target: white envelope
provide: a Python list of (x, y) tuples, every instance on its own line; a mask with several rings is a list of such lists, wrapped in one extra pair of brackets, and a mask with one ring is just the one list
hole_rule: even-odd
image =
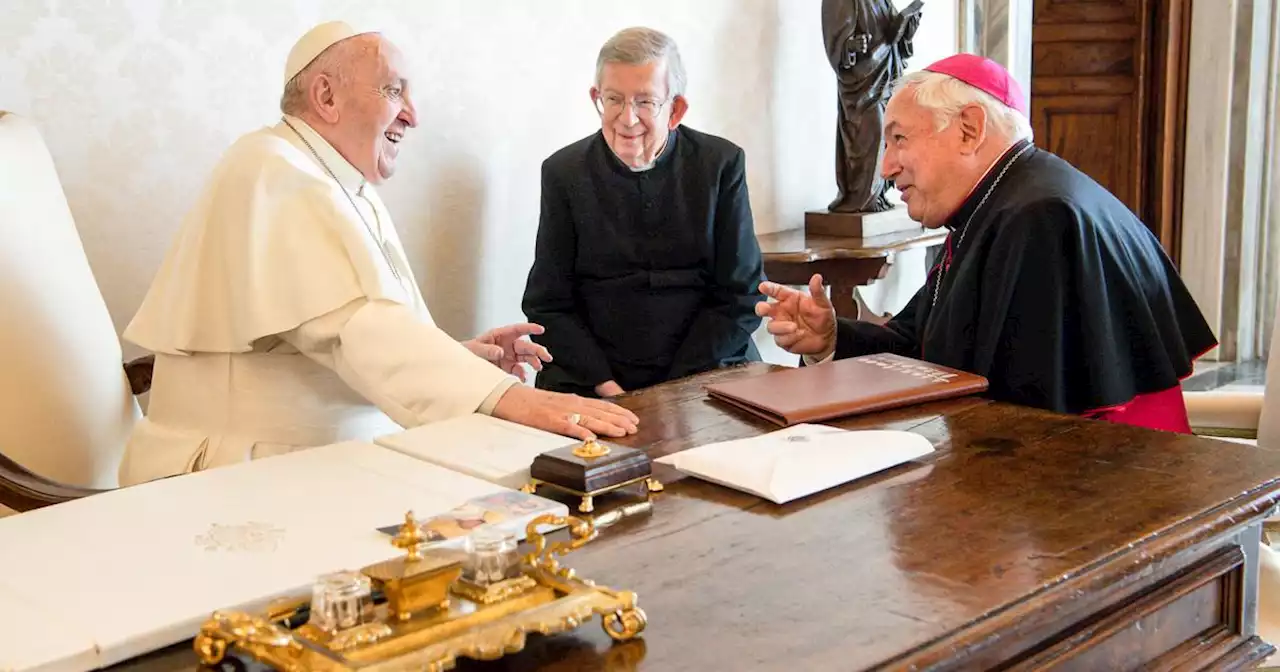
[[(401, 523), (408, 509), (421, 519), (445, 512), (473, 498), (505, 491), (500, 487), (367, 443), (347, 442), (151, 482), (0, 519), (0, 590), (51, 611), (50, 632), (65, 628), (90, 636), (100, 651), (99, 665), (111, 665), (192, 637), (202, 622), (216, 609), (257, 609), (276, 598), (308, 595), (316, 576), (333, 571), (352, 570), (404, 554), (377, 528)], [(515, 517), (497, 526), (521, 533), (525, 522)], [(568, 514), (566, 506), (553, 504), (558, 515)]]
[(695, 477), (760, 496), (770, 501), (781, 504), (875, 473), (931, 453), (933, 446), (925, 437), (910, 432), (882, 430), (852, 431), (814, 424), (798, 424), (788, 428), (755, 437), (710, 444), (680, 452), (657, 459)]
[(529, 482), (529, 465), (540, 454), (575, 443), (573, 439), (481, 414), (470, 414), (413, 428), (407, 431), (376, 438), (375, 443), (412, 457), (508, 488), (517, 489)]

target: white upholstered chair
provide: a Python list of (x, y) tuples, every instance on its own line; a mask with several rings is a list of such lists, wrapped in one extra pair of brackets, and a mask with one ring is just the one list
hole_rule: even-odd
[[(1280, 313), (1277, 313), (1277, 322), (1273, 330), (1266, 375), (1266, 384), (1262, 393), (1236, 392), (1184, 392), (1192, 428), (1197, 434), (1252, 444), (1260, 449), (1280, 451)], [(1265, 523), (1264, 545), (1260, 554), (1258, 634), (1271, 644), (1280, 643), (1280, 551), (1274, 549), (1280, 542), (1275, 533), (1280, 521), (1273, 517)], [(1268, 665), (1276, 665), (1280, 661), (1269, 660)]]
[[(117, 469), (130, 431), (141, 413), (123, 363), (120, 342), (89, 265), (50, 154), (35, 125), (18, 115), (0, 110), (0, 314), (0, 478), (0, 503), (22, 510), (83, 494), (78, 488), (98, 490), (117, 487)], [(149, 385), (149, 371), (140, 371), (139, 390)]]
[(1184, 392), (1190, 423), (1195, 434), (1249, 443), (1264, 448), (1280, 450), (1280, 312), (1273, 333), (1266, 375), (1267, 383), (1263, 392), (1216, 391), (1200, 392)]

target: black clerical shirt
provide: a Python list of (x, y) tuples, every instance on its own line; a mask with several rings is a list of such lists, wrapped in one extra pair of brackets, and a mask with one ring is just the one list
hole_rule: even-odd
[(612, 153), (600, 132), (561, 149), (543, 162), (541, 208), (534, 263), (528, 277), (522, 308), (529, 320), (545, 326), (545, 333), (533, 339), (549, 348), (554, 359), (536, 378), (539, 388), (593, 395), (595, 385), (614, 379), (625, 391), (759, 357), (750, 337), (761, 321), (754, 313), (764, 272), (748, 198), (743, 150), (726, 140), (681, 126), (671, 133), (653, 168), (634, 172)]
[(1010, 148), (945, 225), (952, 230), (940, 261), (905, 308), (884, 326), (844, 320), (838, 322), (836, 358), (888, 351), (987, 376), (992, 398), (1066, 413), (1087, 414), (1130, 402), (1136, 397), (1172, 389), (1191, 372), (1193, 361), (1216, 344), (1216, 339), (1159, 241), (1127, 207), (1089, 177), (1055, 155), (1022, 141)]

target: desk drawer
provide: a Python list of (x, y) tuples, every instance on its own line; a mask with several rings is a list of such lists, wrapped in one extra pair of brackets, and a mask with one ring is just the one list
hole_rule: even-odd
[(1241, 621), (1244, 609), (1245, 555), (1240, 546), (1234, 544), (1221, 549), (1164, 580), (1123, 604), (1105, 611), (1074, 628), (1039, 651), (1007, 668), (1012, 670), (1055, 669), (1059, 670), (1208, 669), (1223, 670), (1251, 668), (1261, 662), (1273, 649), (1258, 637), (1244, 635)]

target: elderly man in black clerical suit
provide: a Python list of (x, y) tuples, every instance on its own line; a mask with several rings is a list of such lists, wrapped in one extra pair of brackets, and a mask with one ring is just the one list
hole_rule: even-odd
[(885, 111), (883, 176), (896, 184), (912, 218), (930, 228), (950, 228), (943, 253), (922, 287), (904, 309), (885, 325), (837, 319), (816, 275), (807, 294), (766, 282), (761, 290), (777, 301), (756, 306), (780, 347), (804, 356), (806, 364), (878, 352), (892, 352), (987, 376), (993, 399), (1168, 431), (1190, 432), (1180, 380), (1191, 373), (1194, 360), (1216, 345), (1215, 338), (1172, 263), (1151, 232), (1114, 196), (1067, 162), (1033, 145), (1025, 98), (1017, 82), (999, 64), (967, 53), (945, 59), (903, 79)]
[(605, 397), (727, 365), (760, 358), (750, 337), (760, 323), (753, 306), (764, 298), (757, 289), (763, 280), (761, 253), (755, 238), (742, 150), (729, 141), (679, 125), (689, 106), (684, 94), (686, 78), (677, 47), (668, 36), (648, 28), (631, 28), (614, 35), (598, 53), (596, 83), (589, 93), (602, 121), (601, 130), (554, 153), (542, 165), (541, 210), (534, 262), (527, 281), (522, 307), (529, 320), (546, 328), (535, 340), (555, 355), (536, 378), (538, 388)]

